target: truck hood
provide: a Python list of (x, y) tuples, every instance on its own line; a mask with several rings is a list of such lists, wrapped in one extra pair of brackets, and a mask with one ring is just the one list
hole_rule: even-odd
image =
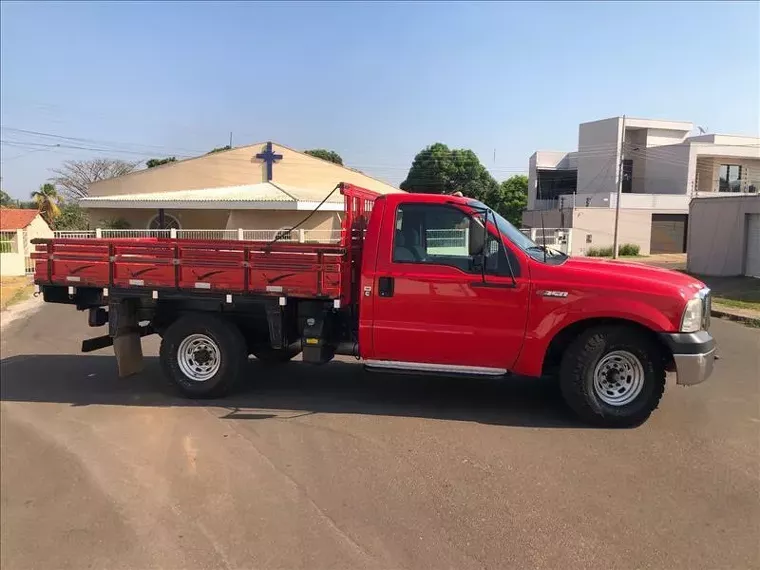
[(654, 292), (662, 292), (664, 288), (670, 291), (679, 290), (683, 299), (690, 298), (701, 289), (705, 287), (704, 283), (684, 273), (667, 269), (652, 266), (641, 263), (606, 259), (582, 257), (570, 257), (556, 269), (563, 269), (569, 277), (574, 276), (601, 286), (607, 285), (617, 288), (630, 288), (634, 290), (644, 290)]

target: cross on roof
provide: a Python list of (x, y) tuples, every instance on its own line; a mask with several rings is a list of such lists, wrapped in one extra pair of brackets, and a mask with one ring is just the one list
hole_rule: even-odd
[(267, 142), (265, 151), (261, 153), (256, 154), (255, 158), (264, 160), (266, 164), (267, 168), (267, 181), (271, 181), (273, 176), (272, 171), (272, 167), (275, 162), (282, 159), (283, 155), (275, 153), (272, 148), (272, 142)]

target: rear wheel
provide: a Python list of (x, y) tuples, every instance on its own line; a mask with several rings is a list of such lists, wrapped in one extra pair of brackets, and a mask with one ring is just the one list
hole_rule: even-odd
[(663, 359), (659, 348), (644, 334), (634, 328), (619, 326), (606, 326), (588, 330), (577, 338), (568, 348), (563, 357), (560, 375), (560, 384), (565, 401), (584, 421), (606, 427), (631, 427), (643, 423), (657, 407), (663, 394), (666, 379)]
[(228, 392), (242, 375), (247, 358), (244, 339), (237, 328), (232, 324), (214, 316), (194, 315), (181, 318), (168, 327), (163, 336), (160, 351), (160, 360), (166, 377), (174, 387), (187, 397), (196, 398), (203, 398), (220, 396)]

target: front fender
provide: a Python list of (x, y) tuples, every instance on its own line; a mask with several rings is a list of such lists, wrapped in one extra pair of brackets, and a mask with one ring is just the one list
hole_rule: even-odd
[(527, 327), (524, 345), (513, 371), (518, 374), (530, 376), (538, 376), (542, 374), (544, 360), (548, 347), (555, 336), (568, 327), (582, 321), (598, 319), (615, 319), (632, 322), (656, 332), (670, 332), (674, 330), (672, 308), (668, 302), (666, 308), (661, 304), (653, 303), (651, 298), (646, 300), (621, 296), (596, 296), (592, 299), (579, 295), (573, 299), (560, 299), (549, 297), (534, 296), (530, 313), (532, 317)]

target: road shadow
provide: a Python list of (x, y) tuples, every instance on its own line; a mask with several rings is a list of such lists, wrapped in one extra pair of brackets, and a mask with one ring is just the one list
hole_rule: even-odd
[(118, 379), (113, 356), (79, 355), (19, 355), (0, 360), (0, 400), (8, 402), (41, 402), (69, 404), (75, 406), (100, 405), (136, 406), (206, 406), (221, 409), (220, 418), (232, 420), (263, 420), (281, 415), (282, 410), (290, 411), (287, 417), (316, 413), (364, 414), (476, 422), (494, 425), (563, 428), (584, 427), (575, 420), (562, 401), (557, 388), (546, 381), (526, 378), (479, 379), (369, 373), (358, 363), (335, 361), (322, 367), (296, 362), (270, 367), (256, 361), (249, 362), (249, 376), (231, 396), (215, 400), (190, 400), (179, 397), (165, 383), (156, 357), (147, 357), (144, 373), (128, 378)]

